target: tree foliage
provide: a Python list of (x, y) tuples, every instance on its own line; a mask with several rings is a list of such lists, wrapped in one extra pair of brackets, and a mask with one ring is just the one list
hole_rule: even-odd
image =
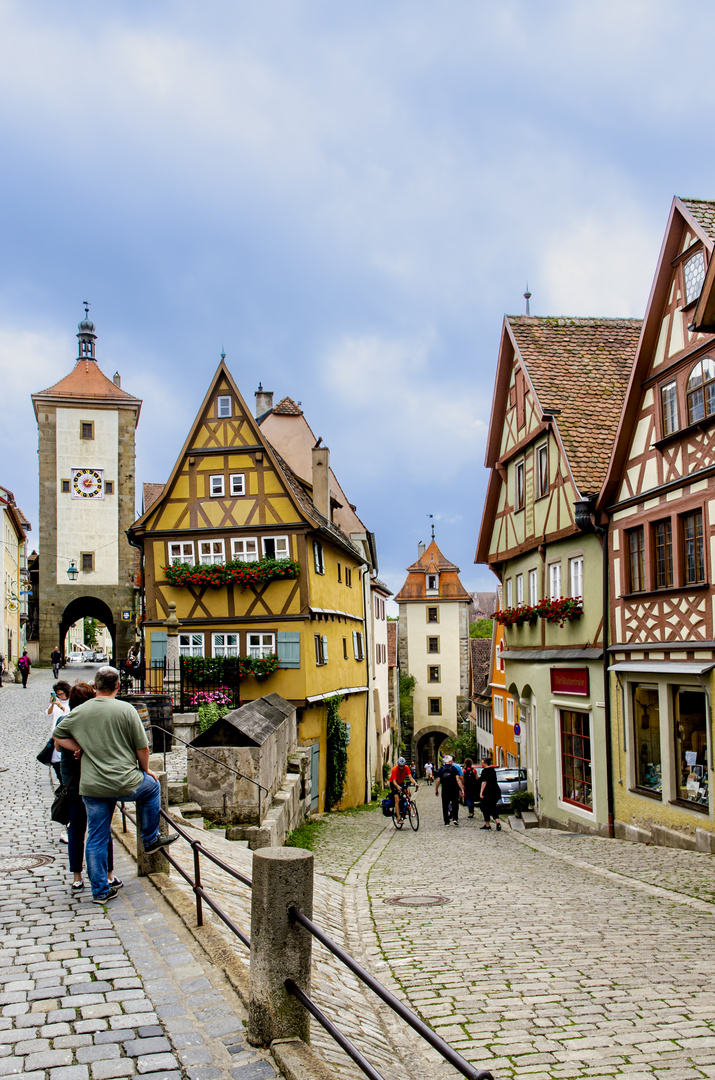
[(492, 638), (493, 622), (491, 618), (483, 618), (469, 624), (469, 634), (470, 638)]
[(347, 726), (340, 716), (339, 711), (342, 698), (338, 695), (327, 700), (327, 747), (325, 811), (330, 811), (339, 804), (343, 797), (347, 775), (349, 738)]
[(97, 635), (100, 624), (98, 620), (92, 617), (85, 617), (84, 621), (83, 638), (84, 644), (92, 648), (96, 647), (97, 643)]

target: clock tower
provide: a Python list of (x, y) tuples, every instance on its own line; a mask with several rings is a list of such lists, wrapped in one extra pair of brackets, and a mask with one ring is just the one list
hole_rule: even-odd
[(135, 552), (124, 535), (135, 519), (135, 433), (142, 402), (122, 389), (118, 372), (111, 380), (100, 370), (96, 357), (96, 331), (85, 304), (85, 317), (78, 325), (79, 352), (73, 371), (51, 387), (31, 396), (39, 429), (40, 523), (40, 568), (39, 589), (40, 661), (46, 664), (55, 645), (64, 651), (66, 630), (79, 619), (90, 616), (105, 624), (112, 635), (115, 661), (125, 656), (135, 637)]

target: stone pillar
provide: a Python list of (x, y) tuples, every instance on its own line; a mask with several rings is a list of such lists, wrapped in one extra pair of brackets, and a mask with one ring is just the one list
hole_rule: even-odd
[(312, 937), (305, 929), (290, 921), (288, 911), (291, 906), (297, 906), (307, 917), (312, 918), (313, 902), (313, 853), (307, 850), (292, 848), (267, 848), (254, 851), (252, 900), (248, 1040), (252, 1045), (268, 1047), (274, 1039), (299, 1039), (309, 1043), (310, 1031), (310, 1016), (296, 998), (287, 992), (283, 983), (290, 977), (305, 994), (310, 994)]
[[(146, 876), (156, 873), (170, 873), (171, 866), (160, 851), (149, 854), (145, 854), (141, 838), (141, 809), (137, 803), (136, 808), (136, 823), (137, 872), (138, 876)], [(161, 788), (161, 810), (168, 811), (168, 780), (166, 772), (156, 772)], [(160, 834), (165, 836), (168, 832), (168, 826), (166, 821), (162, 818), (159, 825)], [(127, 805), (131, 810), (131, 802)]]
[(180, 673), (180, 661), (178, 636), (180, 623), (176, 615), (176, 604), (173, 600), (168, 603), (169, 615), (165, 622), (167, 630), (166, 670), (164, 682), (164, 692), (170, 695), (174, 704), (179, 703), (181, 686)]

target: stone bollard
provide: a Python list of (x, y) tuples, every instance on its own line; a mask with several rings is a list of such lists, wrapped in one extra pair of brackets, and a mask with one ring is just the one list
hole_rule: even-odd
[[(156, 873), (162, 873), (169, 874), (171, 868), (169, 863), (160, 851), (149, 854), (145, 854), (141, 838), (141, 810), (137, 803), (136, 808), (136, 820), (137, 872), (138, 876), (146, 876)], [(166, 772), (156, 772), (161, 788), (161, 810), (168, 811), (168, 781)], [(167, 822), (162, 818), (160, 822), (160, 835), (166, 835), (168, 831)]]
[(292, 848), (266, 848), (255, 851), (253, 858), (248, 1040), (252, 1045), (268, 1047), (274, 1039), (300, 1039), (307, 1043), (310, 1036), (310, 1015), (294, 996), (288, 993), (283, 984), (288, 977), (306, 994), (310, 995), (312, 937), (305, 929), (290, 921), (288, 911), (291, 906), (297, 906), (307, 917), (312, 918), (313, 902), (313, 853), (307, 850)]

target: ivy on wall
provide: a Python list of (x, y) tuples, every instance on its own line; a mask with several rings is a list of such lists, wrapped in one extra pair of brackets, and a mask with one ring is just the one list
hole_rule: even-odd
[(343, 797), (346, 782), (348, 759), (348, 727), (339, 715), (339, 708), (343, 698), (337, 695), (327, 700), (327, 735), (326, 782), (325, 810), (329, 811), (339, 804)]

